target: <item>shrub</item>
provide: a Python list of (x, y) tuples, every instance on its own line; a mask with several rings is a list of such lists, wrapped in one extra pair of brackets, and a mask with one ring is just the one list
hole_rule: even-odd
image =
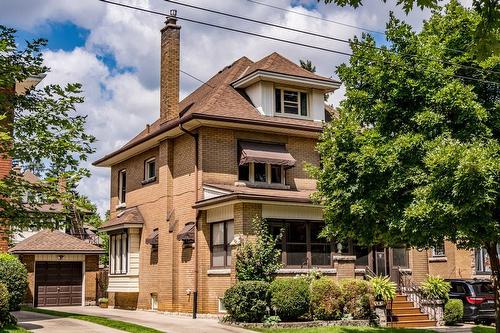
[(255, 217), (252, 222), (252, 226), (256, 236), (256, 241), (246, 241), (237, 249), (235, 266), (236, 268), (236, 276), (239, 281), (250, 281), (259, 280), (268, 282), (272, 281), (276, 272), (282, 267), (281, 258), (281, 251), (276, 248), (276, 243), (281, 236), (275, 237), (271, 234), (268, 224), (262, 219)]
[(429, 275), (426, 279), (421, 285), (421, 289), (424, 297), (429, 300), (444, 300), (444, 301), (448, 300), (449, 295), (448, 294), (451, 287), (451, 283), (444, 281), (440, 276), (431, 276)]
[(331, 279), (325, 277), (319, 279), (313, 280), (310, 287), (311, 291), (310, 302), (310, 308), (314, 319), (321, 320), (327, 320), (340, 319), (342, 316), (342, 311), (344, 304), (341, 288)]
[(375, 300), (388, 302), (394, 299), (396, 295), (396, 284), (390, 280), (390, 278), (386, 276), (385, 277), (379, 276), (370, 278), (370, 283), (373, 289), (374, 293)]
[(307, 313), (309, 309), (310, 296), (309, 285), (305, 279), (301, 278), (285, 278), (274, 280), (271, 284), (269, 290), (271, 298), (271, 307), (282, 320), (287, 321), (295, 320)]
[(268, 302), (268, 294), (269, 284), (262, 281), (240, 281), (233, 286), (227, 289), (222, 300), (228, 314), (232, 320), (240, 322), (262, 322), (266, 313)]
[(0, 255), (0, 282), (4, 283), (8, 290), (10, 296), (9, 301), (9, 308), (11, 311), (20, 310), (20, 305), (24, 299), (28, 285), (27, 275), (27, 271), (24, 265), (14, 256), (10, 254), (4, 253)]
[(446, 325), (453, 325), (461, 321), (464, 313), (464, 307), (462, 301), (458, 299), (450, 299), (445, 305), (444, 310), (444, 314), (443, 318)]
[(14, 316), (10, 314), (9, 309), (9, 293), (7, 288), (4, 284), (0, 282), (0, 327), (2, 327), (15, 324), (16, 320)]
[(352, 316), (352, 319), (367, 319), (371, 318), (372, 314), (374, 298), (374, 293), (370, 283), (364, 280), (352, 279), (347, 280), (343, 280), (340, 285), (344, 298), (345, 303), (344, 312), (346, 314)]

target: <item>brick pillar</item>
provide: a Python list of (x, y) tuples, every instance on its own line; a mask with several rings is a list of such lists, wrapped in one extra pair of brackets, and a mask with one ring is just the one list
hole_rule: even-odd
[(179, 98), (179, 82), (180, 60), (180, 26), (177, 26), (176, 11), (172, 10), (165, 23), (165, 27), (161, 31), (161, 61), (160, 84), (160, 117), (162, 123), (178, 118), (179, 108), (178, 110)]
[(334, 268), (335, 268), (337, 272), (336, 275), (339, 280), (341, 279), (350, 278), (355, 278), (355, 262), (356, 258), (355, 256), (343, 255), (337, 255), (332, 257), (333, 261)]

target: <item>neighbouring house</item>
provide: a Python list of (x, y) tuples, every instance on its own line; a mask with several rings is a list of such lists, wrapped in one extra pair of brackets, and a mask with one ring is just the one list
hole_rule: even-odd
[(281, 244), (283, 267), (278, 276), (294, 275), (316, 268), (335, 279), (362, 278), (371, 273), (391, 276), (398, 281), (401, 272), (418, 283), (429, 274), (439, 274), (445, 277), (470, 277), (475, 274), (472, 252), (458, 250), (449, 242), (430, 250), (357, 246), (354, 242), (327, 241), (318, 237), (323, 224), (322, 208), (311, 201), (310, 196), (316, 189), (315, 182), (304, 169), (305, 164), (319, 165), (320, 160), (315, 147), (324, 122), (332, 118), (333, 109), (324, 104), (324, 96), (340, 88), (340, 82), (309, 72), (277, 53), (273, 53), (256, 62), (243, 57), (221, 70), (187, 97), (179, 102), (180, 30), (174, 15), (169, 16), (161, 33), (160, 117), (121, 148), (96, 161), (93, 165), (111, 168), (110, 221), (101, 228), (110, 235), (109, 304), (117, 308), (137, 308), (177, 312), (222, 313), (224, 309), (220, 300), (225, 290), (235, 282), (235, 240), (252, 234), (251, 221), (255, 216), (264, 218), (276, 232), (285, 226), (286, 231)]

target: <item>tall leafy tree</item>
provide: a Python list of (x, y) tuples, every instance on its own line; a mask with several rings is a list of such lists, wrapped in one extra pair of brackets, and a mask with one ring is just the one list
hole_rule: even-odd
[[(367, 35), (351, 44), (353, 55), (348, 64), (339, 65), (338, 73), (346, 88), (346, 98), (341, 104), (339, 118), (326, 125), (318, 146), (322, 162), (321, 168), (313, 168), (313, 173), (318, 180), (316, 199), (324, 205), (325, 235), (340, 238), (353, 238), (364, 244), (409, 245), (423, 248), (430, 247), (445, 239), (455, 242), (459, 247), (469, 249), (485, 247), (490, 255), (496, 294), (497, 313), (500, 307), (499, 290), (500, 269), (496, 244), (500, 241), (500, 210), (499, 206), (500, 174), (500, 57), (492, 55), (484, 60), (479, 59), (475, 33), (482, 20), (477, 10), (464, 8), (453, 0), (446, 7), (444, 12), (435, 12), (420, 33), (413, 32), (410, 26), (391, 16), (386, 33), (388, 45), (378, 49), (373, 38)], [(500, 321), (496, 328), (500, 332)]]
[[(44, 77), (50, 70), (43, 65), (41, 48), (46, 45), (46, 40), (40, 39), (27, 43), (24, 48), (19, 48), (15, 41), (15, 30), (0, 25), (0, 158), (13, 158), (14, 163), (22, 170), (29, 170), (42, 178), (43, 182), (30, 182), (21, 177), (21, 172), (11, 172), (8, 177), (0, 180), (0, 223), (7, 223), (10, 230), (16, 230), (37, 227), (50, 227), (59, 216), (40, 208), (47, 204), (60, 203), (66, 206), (71, 204), (75, 197), (71, 190), (75, 189), (81, 178), (89, 175), (89, 171), (80, 165), (94, 149), (92, 145), (95, 138), (85, 132), (86, 117), (76, 114), (76, 106), (84, 101), (81, 95), (81, 85), (77, 83), (69, 84), (63, 87), (56, 85), (48, 85), (41, 89), (28, 86), (26, 91), (16, 92), (16, 84), (26, 82), (33, 78)], [(67, 220), (62, 215), (60, 220)]]

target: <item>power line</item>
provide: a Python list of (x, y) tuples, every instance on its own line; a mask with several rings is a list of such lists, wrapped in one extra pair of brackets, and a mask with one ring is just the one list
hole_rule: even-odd
[[(317, 33), (294, 28), (250, 18), (245, 17), (229, 13), (219, 11), (203, 7), (172, 0), (163, 0), (165, 1), (174, 4), (203, 11), (238, 19), (250, 22), (264, 25), (286, 30), (299, 33), (343, 43), (350, 45), (352, 43), (356, 45), (366, 46), (370, 48), (386, 52), (412, 57), (418, 60), (422, 59), (417, 55), (404, 52), (398, 52), (375, 46), (367, 45), (357, 42)], [(458, 64), (434, 58), (430, 59), (451, 66), (458, 66), (467, 69), (475, 70), (483, 73), (496, 74), (500, 74), (500, 72), (497, 72), (462, 64)]]
[[(367, 29), (359, 26), (347, 24), (345, 23), (325, 18), (303, 13), (285, 8), (277, 6), (254, 0), (246, 0), (249, 2), (263, 6), (283, 11), (292, 13), (298, 15), (311, 18), (328, 22), (360, 30), (373, 33), (385, 35), (385, 33), (380, 31)], [(463, 54), (466, 51), (450, 48), (444, 48), (447, 50), (452, 51)]]
[(197, 77), (193, 75), (188, 73), (189, 72), (183, 71), (181, 68), (180, 72), (197, 81), (198, 81), (203, 84), (206, 85), (211, 88), (214, 89), (214, 87), (201, 79), (200, 79)]
[[(196, 20), (177, 16), (178, 19), (198, 24), (235, 32), (241, 33), (265, 39), (286, 43), (294, 45), (336, 54), (344, 55), (349, 57), (353, 54), (332, 49), (325, 48), (309, 44), (292, 41), (270, 36), (233, 28)], [(162, 12), (150, 10), (145, 8), (137, 7), (129, 5), (108, 0), (100, 0), (98, 1), (122, 7), (140, 11), (163, 16), (168, 16), (168, 14)], [(428, 71), (438, 74), (443, 74), (448, 76), (491, 84), (500, 85), (500, 83), (486, 80), (463, 76), (433, 71)], [(374, 60), (369, 58), (363, 57), (369, 60), (376, 61), (380, 61), (390, 65), (398, 66), (381, 60)]]
[(311, 18), (328, 22), (335, 24), (344, 26), (360, 30), (378, 34), (385, 35), (385, 33), (380, 31), (374, 30), (369, 29), (349, 24), (325, 18), (303, 13), (286, 8), (283, 8), (278, 6), (272, 5), (254, 0), (246, 0), (249, 2), (268, 7), (295, 14)]

